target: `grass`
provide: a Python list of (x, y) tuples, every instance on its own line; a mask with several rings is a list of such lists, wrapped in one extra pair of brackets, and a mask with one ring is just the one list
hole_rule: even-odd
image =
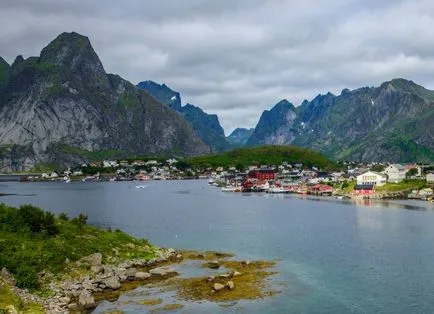
[(121, 155), (119, 154), (123, 153), (117, 150), (106, 150), (94, 151), (90, 151), (76, 147), (71, 146), (67, 145), (62, 145), (61, 150), (65, 153), (77, 155), (82, 156), (87, 158), (91, 161), (101, 161), (105, 159), (109, 159), (116, 158), (114, 157)]
[(299, 163), (303, 164), (305, 166), (316, 166), (322, 168), (331, 168), (335, 166), (330, 160), (320, 153), (310, 149), (293, 146), (263, 146), (261, 147), (236, 149), (225, 153), (215, 155), (195, 157), (186, 159), (184, 160), (194, 168), (202, 168), (222, 166), (226, 168), (232, 166), (237, 167), (241, 166), (246, 167), (250, 165), (278, 165), (283, 162), (287, 162), (292, 164)]
[(377, 186), (376, 188), (376, 192), (379, 193), (396, 192), (414, 190), (418, 190), (427, 187), (427, 184), (425, 180), (420, 179), (412, 179), (408, 180), (404, 180), (398, 183), (387, 183), (383, 186)]
[(118, 104), (123, 107), (130, 107), (134, 106), (137, 102), (137, 96), (131, 92), (126, 92), (122, 94), (121, 94), (118, 99)]
[[(135, 238), (119, 230), (113, 231), (100, 229), (86, 224), (86, 218), (79, 223), (75, 220), (67, 220), (55, 218), (54, 222), (57, 232), (39, 232), (31, 231), (18, 219), (12, 220), (18, 209), (0, 203), (0, 264), (12, 272), (17, 280), (17, 284), (23, 287), (36, 289), (40, 287), (37, 274), (45, 269), (60, 278), (66, 274), (69, 264), (67, 260), (73, 262), (91, 254), (98, 252), (102, 254), (104, 261), (110, 256), (119, 260), (139, 258), (149, 259), (154, 256), (154, 250), (147, 240)], [(115, 258), (115, 250), (119, 251)], [(35, 207), (35, 211), (40, 210)]]
[[(11, 305), (15, 307), (15, 308), (19, 313), (30, 314), (35, 314), (44, 313), (43, 307), (41, 305), (32, 302), (28, 303), (24, 303), (20, 298), (15, 295), (8, 285), (4, 284), (5, 283), (0, 282), (0, 314), (2, 311), (6, 311), (7, 307)], [(4, 312), (7, 313), (9, 312)]]

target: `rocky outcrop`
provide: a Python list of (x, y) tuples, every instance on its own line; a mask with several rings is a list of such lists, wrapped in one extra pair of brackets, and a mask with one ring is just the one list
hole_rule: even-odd
[(180, 115), (151, 96), (118, 76), (106, 73), (88, 38), (75, 33), (63, 33), (42, 50), (40, 57), (23, 58), (18, 56), (9, 70), (0, 59), (0, 155), (12, 164), (21, 169), (28, 168), (37, 163), (52, 163), (59, 160), (68, 161), (64, 156), (78, 156), (77, 159), (86, 159), (90, 152), (116, 152), (119, 156), (134, 155), (169, 154), (178, 155), (195, 155), (208, 153), (210, 149), (194, 135), (192, 128)]

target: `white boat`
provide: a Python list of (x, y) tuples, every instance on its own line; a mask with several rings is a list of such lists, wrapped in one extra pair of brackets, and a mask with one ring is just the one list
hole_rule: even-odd
[(71, 181), (71, 179), (69, 178), (64, 181), (66, 183), (70, 183)]
[(143, 189), (147, 187), (144, 185), (137, 185), (139, 186), (134, 186), (138, 189)]
[(242, 190), (242, 188), (241, 187), (227, 186), (226, 187), (222, 187), (221, 190), (223, 192), (241, 192)]
[(281, 187), (272, 187), (267, 190), (267, 193), (277, 194), (282, 193), (288, 193), (289, 191)]
[(212, 179), (213, 178), (209, 179), (208, 184), (211, 185), (212, 185), (216, 182)]

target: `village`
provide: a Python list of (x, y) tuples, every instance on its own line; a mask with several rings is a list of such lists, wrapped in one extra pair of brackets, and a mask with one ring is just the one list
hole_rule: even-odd
[(138, 181), (163, 180), (208, 179), (210, 185), (221, 187), (222, 192), (252, 192), (309, 194), (323, 196), (331, 196), (339, 198), (406, 198), (433, 201), (434, 174), (433, 165), (374, 163), (366, 164), (351, 162), (344, 162), (339, 165), (339, 171), (325, 171), (315, 167), (307, 167), (300, 163), (292, 164), (284, 162), (279, 165), (252, 165), (245, 167), (194, 167), (184, 161), (173, 159), (129, 160), (107, 160), (85, 164), (59, 172), (54, 171), (37, 175), (23, 176), (22, 181), (62, 181), (68, 183), (72, 181)]

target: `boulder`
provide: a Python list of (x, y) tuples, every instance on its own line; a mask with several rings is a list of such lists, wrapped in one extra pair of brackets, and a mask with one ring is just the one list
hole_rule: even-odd
[(220, 264), (219, 261), (215, 260), (214, 261), (208, 262), (206, 265), (207, 267), (212, 269), (216, 269), (220, 268)]
[(130, 268), (125, 271), (125, 275), (127, 278), (127, 280), (134, 280), (135, 278), (136, 272), (137, 274), (137, 269), (133, 267), (131, 268)]
[(70, 311), (77, 311), (78, 309), (78, 304), (76, 303), (69, 303), (71, 304), (67, 304), (69, 305), (67, 306)]
[(121, 287), (121, 284), (118, 278), (113, 276), (114, 277), (110, 277), (103, 280), (103, 283), (108, 289), (117, 290)]
[(5, 313), (12, 314), (18, 314), (18, 313), (14, 306), (13, 305), (9, 305), (6, 307), (6, 311), (8, 311)]
[(243, 274), (237, 271), (233, 271), (232, 274), (233, 277), (241, 276)]
[(92, 295), (88, 290), (83, 290), (79, 295), (79, 299), (78, 297), (80, 307), (84, 308), (85, 309), (92, 309), (96, 307), (96, 303), (93, 296)]
[(159, 277), (163, 277), (172, 274), (176, 274), (176, 273), (173, 269), (161, 267), (157, 267), (159, 268), (156, 268), (149, 270), (149, 273), (153, 276)]
[(229, 281), (226, 283), (226, 287), (230, 290), (233, 290), (235, 286), (233, 281), (231, 281), (233, 280)]
[(146, 272), (136, 272), (134, 277), (136, 281), (137, 280), (145, 280), (151, 277), (151, 274)]
[(96, 266), (91, 266), (91, 271), (96, 274), (99, 274), (104, 272), (104, 267), (100, 265)]
[(215, 283), (213, 286), (213, 289), (216, 291), (220, 291), (224, 289), (225, 287), (224, 285), (219, 283)]
[(65, 304), (69, 304), (71, 300), (69, 297), (66, 296), (64, 297), (59, 298), (59, 300), (60, 302)]
[(82, 258), (81, 261), (81, 262), (90, 264), (92, 266), (100, 266), (102, 263), (102, 254), (100, 253), (95, 253), (88, 256)]

